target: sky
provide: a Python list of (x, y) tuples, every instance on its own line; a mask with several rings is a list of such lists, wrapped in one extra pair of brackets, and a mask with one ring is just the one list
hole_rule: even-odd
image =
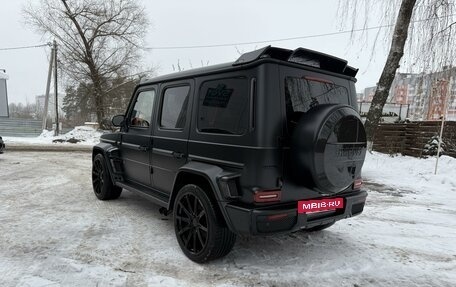
[[(350, 66), (359, 68), (357, 90), (361, 91), (366, 87), (375, 85), (380, 75), (388, 50), (388, 43), (378, 43), (372, 51), (375, 34), (363, 40), (351, 37), (349, 33), (343, 34), (283, 41), (270, 41), (273, 40), (331, 33), (351, 28), (341, 24), (338, 8), (339, 0), (284, 0), (280, 1), (268, 0), (197, 0), (187, 1), (181, 0), (153, 1), (140, 0), (145, 9), (151, 23), (147, 34), (146, 41), (148, 47), (192, 46), (197, 45), (230, 44), (257, 41), (264, 41), (264, 43), (244, 45), (240, 44), (226, 47), (190, 49), (153, 49), (145, 52), (141, 64), (145, 70), (154, 67), (157, 75), (173, 72), (178, 62), (182, 68), (187, 69), (199, 67), (203, 64), (215, 64), (234, 61), (243, 53), (269, 45), (292, 49), (302, 47), (320, 51), (348, 60)], [(5, 69), (9, 76), (8, 85), (9, 102), (34, 103), (36, 95), (45, 93), (50, 47), (32, 49), (0, 51), (0, 69)], [(21, 11), (23, 6), (29, 1), (36, 4), (37, 0), (2, 1), (0, 12), (0, 48), (35, 45), (47, 42), (40, 35), (24, 24), (24, 17)], [(60, 81), (59, 90), (64, 91), (65, 82)], [(376, 25), (375, 18), (372, 18), (372, 26)]]

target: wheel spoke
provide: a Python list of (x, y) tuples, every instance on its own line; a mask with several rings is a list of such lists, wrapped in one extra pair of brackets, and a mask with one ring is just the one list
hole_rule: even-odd
[(187, 238), (188, 239), (182, 239), (184, 240), (184, 244), (186, 247), (187, 249), (188, 247), (188, 243), (189, 243), (192, 236), (192, 234), (193, 233), (189, 232)]
[(193, 211), (195, 215), (198, 213), (198, 205), (199, 201), (197, 197), (194, 197), (194, 203), (193, 207), (194, 205)]
[(193, 248), (193, 252), (197, 253), (195, 252), (197, 252), (196, 247), (197, 240), (196, 237), (196, 232), (194, 232), (196, 231), (192, 232)]
[(194, 210), (191, 210), (192, 205), (191, 205), (189, 197), (189, 195), (188, 195), (184, 198), (186, 198), (187, 206), (188, 209), (191, 209), (188, 211), (192, 212), (189, 214), (193, 214), (194, 212)]
[(206, 233), (208, 232), (208, 231), (207, 227), (203, 226), (201, 226), (198, 228)]
[(206, 213), (204, 209), (198, 214), (198, 221), (201, 220), (202, 217), (206, 215)]
[(191, 222), (191, 220), (187, 217), (180, 216), (176, 216), (176, 220), (177, 219), (186, 223), (190, 224)]
[(200, 232), (200, 228), (198, 228), (196, 232), (198, 237), (198, 239), (200, 243), (202, 248), (204, 248), (205, 244), (205, 240), (202, 239), (202, 236)]
[(178, 208), (180, 207), (184, 212), (187, 216), (189, 218), (191, 218), (191, 214), (184, 205), (180, 202), (178, 204)]
[(187, 226), (183, 228), (180, 230), (179, 229), (178, 235), (181, 235), (186, 232), (190, 230), (191, 228), (190, 224), (189, 226)]
[(98, 182), (94, 182), (94, 188), (96, 193), (99, 193), (99, 183)]
[(99, 172), (100, 168), (100, 161), (96, 160), (94, 164), (95, 164), (95, 167)]

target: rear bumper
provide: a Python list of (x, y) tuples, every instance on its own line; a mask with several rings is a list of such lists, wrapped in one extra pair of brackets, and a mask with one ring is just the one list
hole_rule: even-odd
[(242, 235), (263, 235), (279, 233), (287, 233), (296, 231), (304, 228), (308, 228), (337, 221), (343, 219), (358, 215), (362, 213), (365, 203), (367, 195), (367, 191), (359, 191), (344, 195), (340, 195), (336, 197), (344, 197), (344, 208), (339, 210), (307, 214), (303, 213), (299, 214), (297, 210), (297, 202), (280, 205), (262, 207), (250, 208), (243, 206), (229, 203), (225, 207), (229, 220), (229, 224), (233, 232)]

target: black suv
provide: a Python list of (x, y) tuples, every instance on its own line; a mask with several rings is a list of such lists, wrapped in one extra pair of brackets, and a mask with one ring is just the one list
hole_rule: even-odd
[(366, 134), (357, 109), (355, 85), (357, 69), (348, 66), (345, 60), (303, 48), (291, 50), (269, 46), (243, 55), (235, 62), (181, 72), (156, 78), (140, 84), (136, 88), (126, 113), (113, 118), (113, 124), (120, 127), (120, 132), (102, 135), (100, 144), (94, 146), (92, 179), (95, 195), (102, 200), (119, 198), (123, 188), (136, 192), (162, 207), (160, 211), (166, 215), (172, 212), (177, 240), (185, 255), (195, 262), (203, 262), (224, 256), (230, 252), (238, 235), (265, 235), (305, 230), (310, 231), (321, 230), (332, 225), (335, 221), (360, 214), (363, 210), (367, 193), (361, 189), (361, 171), (366, 151)]
[(0, 137), (0, 154), (4, 152), (3, 151), (5, 147), (5, 145), (1, 136)]

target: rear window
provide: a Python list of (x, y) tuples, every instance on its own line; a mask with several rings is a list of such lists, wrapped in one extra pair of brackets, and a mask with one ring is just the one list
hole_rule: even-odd
[(334, 83), (328, 80), (308, 77), (299, 78), (295, 77), (287, 77), (285, 80), (285, 88), (286, 96), (287, 112), (306, 112), (315, 106), (322, 104), (350, 104), (349, 99), (349, 93), (346, 87), (334, 84)]
[(241, 135), (245, 133), (249, 124), (249, 90), (247, 78), (228, 78), (222, 79), (207, 81), (201, 85), (199, 96), (198, 115), (198, 120), (197, 127), (200, 132), (224, 134), (230, 134)]

